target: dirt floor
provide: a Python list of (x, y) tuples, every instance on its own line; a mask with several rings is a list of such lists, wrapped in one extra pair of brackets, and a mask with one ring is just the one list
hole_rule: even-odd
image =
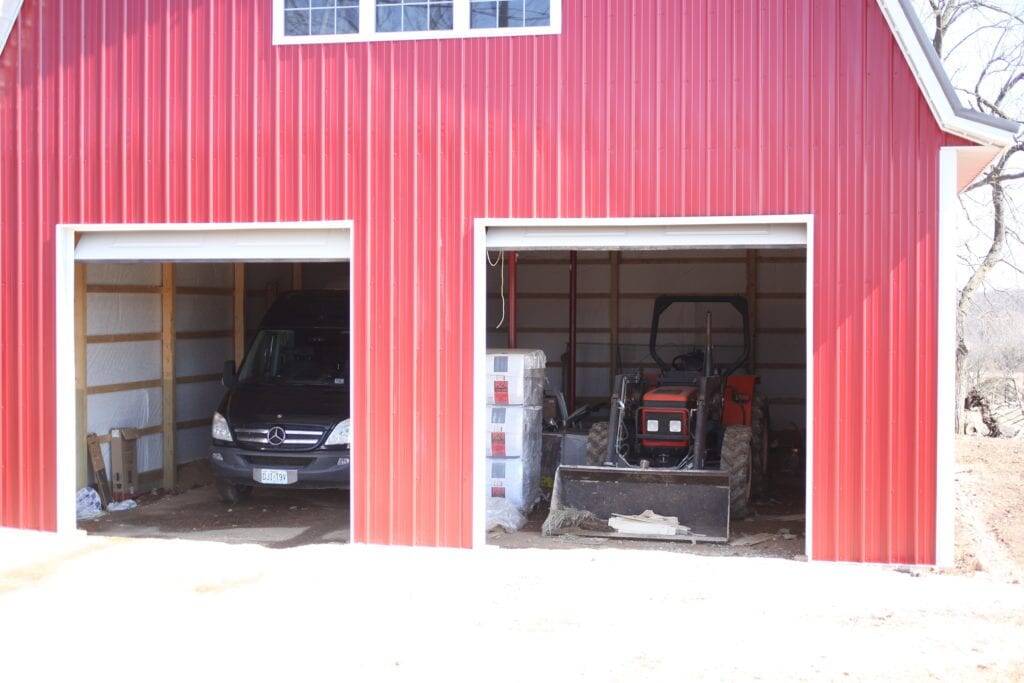
[(730, 556), (768, 557), (806, 561), (805, 551), (804, 482), (802, 473), (775, 474), (772, 483), (763, 494), (753, 497), (753, 514), (743, 519), (733, 519), (730, 523), (730, 543), (696, 543), (673, 541), (653, 541), (621, 540), (604, 537), (589, 537), (570, 534), (549, 537), (541, 536), (541, 527), (548, 513), (547, 501), (543, 501), (531, 514), (525, 527), (518, 532), (509, 533), (499, 529), (488, 533), (488, 543), (506, 549), (542, 548), (549, 549), (568, 549), (594, 547), (648, 549), (708, 556)]
[[(347, 491), (308, 491), (259, 488), (249, 500), (239, 505), (226, 505), (220, 501), (213, 486), (199, 479), (195, 487), (174, 495), (152, 494), (138, 497), (138, 508), (120, 512), (109, 512), (97, 519), (78, 521), (79, 528), (93, 535), (217, 541), (232, 543), (254, 543), (273, 548), (284, 548), (316, 543), (349, 542), (349, 500)], [(494, 532), (488, 535), (488, 543), (509, 549), (539, 548), (562, 549), (593, 547), (652, 549), (701, 555), (770, 557), (804, 560), (803, 483), (787, 480), (756, 501), (752, 517), (732, 522), (732, 544), (649, 542), (586, 537), (571, 535), (545, 537), (539, 532), (547, 512), (545, 503), (534, 510), (526, 527), (517, 533)], [(751, 539), (760, 541), (753, 545), (739, 545)]]
[[(589, 537), (570, 534), (549, 537), (541, 536), (541, 527), (548, 513), (547, 505), (543, 504), (533, 511), (523, 529), (512, 534), (499, 529), (488, 534), (488, 543), (507, 549), (541, 548), (550, 549), (571, 549), (588, 547), (635, 548), (711, 556), (753, 556), (805, 560), (804, 516), (802, 507), (769, 499), (755, 505), (755, 513), (748, 518), (731, 522), (730, 543), (696, 543), (672, 541), (653, 541), (621, 540), (603, 537)], [(753, 540), (753, 545), (743, 545)]]
[(1024, 582), (1024, 439), (997, 439), (981, 437), (963, 437), (957, 441), (956, 501), (957, 505), (957, 570), (963, 572), (984, 572), (1005, 580)]
[(234, 543), (254, 543), (273, 548), (286, 548), (309, 544), (349, 541), (349, 498), (347, 492), (334, 490), (306, 491), (260, 488), (244, 503), (232, 505), (222, 503), (212, 485), (204, 485), (173, 495), (146, 495), (139, 498), (137, 508), (121, 512), (109, 512), (95, 520), (79, 521), (78, 526), (90, 534), (125, 537), (200, 540)]

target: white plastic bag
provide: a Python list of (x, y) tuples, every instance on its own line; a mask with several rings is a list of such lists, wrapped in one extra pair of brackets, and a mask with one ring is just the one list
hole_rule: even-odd
[(100, 497), (98, 493), (91, 487), (85, 487), (77, 491), (76, 498), (76, 516), (78, 520), (84, 520), (93, 519), (104, 514)]
[(526, 524), (526, 518), (512, 502), (504, 498), (488, 497), (486, 514), (487, 532), (500, 528), (508, 532), (518, 531)]
[(111, 502), (107, 507), (107, 511), (123, 511), (130, 510), (138, 506), (134, 499), (128, 499), (118, 502)]

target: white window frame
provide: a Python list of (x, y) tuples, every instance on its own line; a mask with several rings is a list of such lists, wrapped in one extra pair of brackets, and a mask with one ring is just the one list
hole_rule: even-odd
[(273, 44), (281, 45), (343, 43), (470, 38), (545, 35), (556, 35), (562, 33), (562, 0), (550, 0), (551, 25), (541, 26), (483, 28), (470, 28), (470, 0), (453, 0), (453, 30), (393, 32), (376, 32), (376, 0), (359, 0), (359, 32), (347, 34), (307, 35), (300, 36), (284, 35), (284, 0), (273, 0)]

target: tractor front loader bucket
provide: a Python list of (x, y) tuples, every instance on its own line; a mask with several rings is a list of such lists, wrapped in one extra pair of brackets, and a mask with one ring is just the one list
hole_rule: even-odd
[[(549, 516), (543, 525), (546, 536), (570, 533), (577, 535), (659, 540), (726, 542), (729, 537), (730, 505), (730, 485), (728, 472), (709, 470), (684, 470), (649, 468), (625, 468), (601, 466), (560, 466), (556, 473)], [(664, 517), (676, 517), (683, 528), (673, 535), (618, 532), (606, 523), (614, 515), (640, 515), (648, 510)]]

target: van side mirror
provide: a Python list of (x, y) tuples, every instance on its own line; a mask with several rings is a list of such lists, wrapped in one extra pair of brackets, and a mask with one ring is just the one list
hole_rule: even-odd
[(230, 360), (224, 362), (222, 379), (222, 383), (225, 388), (233, 388), (237, 383), (237, 376), (234, 361)]

